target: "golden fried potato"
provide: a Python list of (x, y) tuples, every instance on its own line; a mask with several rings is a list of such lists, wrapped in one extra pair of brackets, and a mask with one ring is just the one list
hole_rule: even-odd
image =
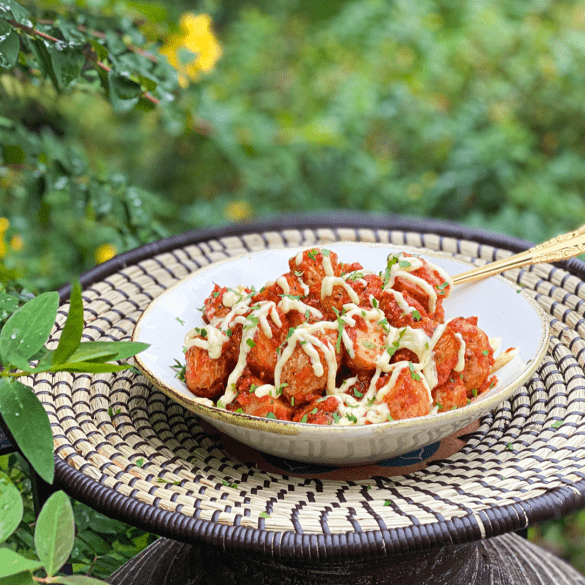
[(345, 331), (352, 342), (354, 355), (353, 358), (346, 349), (343, 354), (343, 359), (346, 366), (354, 372), (373, 372), (376, 368), (376, 359), (385, 351), (387, 334), (382, 325), (372, 320), (366, 320), (359, 316), (354, 317), (356, 323), (355, 327), (345, 326)]
[(204, 398), (213, 399), (218, 397), (224, 392), (230, 371), (230, 365), (228, 357), (223, 353), (218, 359), (210, 358), (207, 350), (196, 346), (191, 346), (186, 353), (186, 370), (185, 379), (187, 387), (194, 395)]
[[(428, 391), (422, 381), (416, 378), (417, 374), (411, 372), (409, 368), (405, 367), (399, 373), (395, 384), (384, 394), (382, 399), (388, 406), (391, 416), (394, 420), (403, 419), (427, 415), (430, 411), (431, 404)], [(391, 377), (391, 373), (381, 375), (376, 384), (376, 388), (380, 391), (389, 382)]]

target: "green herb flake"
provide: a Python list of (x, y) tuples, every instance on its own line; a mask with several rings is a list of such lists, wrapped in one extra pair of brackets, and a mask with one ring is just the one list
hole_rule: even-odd
[(560, 428), (560, 427), (564, 422), (564, 420), (556, 420), (552, 425), (551, 424), (552, 428), (556, 429)]
[(319, 250), (315, 249), (311, 249), (307, 254), (310, 259), (312, 260), (316, 260), (316, 256), (319, 252)]
[(214, 292), (213, 293), (213, 297), (216, 298), (219, 296), (220, 292), (216, 292), (218, 291)]
[(295, 276), (299, 277), (303, 276), (304, 272), (305, 271), (295, 271), (294, 274)]
[(257, 385), (253, 384), (252, 383), (249, 389), (249, 392), (250, 394), (255, 392), (255, 391), (258, 387)]
[(474, 389), (471, 390), (473, 396), (476, 397), (478, 396), (478, 390), (474, 388)]
[(136, 465), (142, 468), (144, 464), (144, 458), (140, 458), (135, 461)]
[(184, 324), (185, 324), (183, 320), (178, 317), (174, 318), (182, 325), (184, 326)]
[(421, 376), (414, 370), (414, 364), (411, 362), (409, 362), (409, 367), (412, 379), (416, 381), (420, 381), (421, 380)]
[(483, 350), (482, 353), (484, 356), (488, 356), (489, 354), (489, 350)]
[(393, 502), (390, 500), (385, 500), (384, 505), (385, 506), (392, 506)]
[(252, 339), (248, 338), (247, 340), (246, 338), (246, 343), (250, 348), (254, 348), (256, 345), (256, 344)]
[(266, 418), (273, 419), (277, 419), (276, 415), (272, 412), (268, 412), (266, 415)]
[(265, 518), (265, 519), (270, 518), (270, 514), (266, 512), (261, 512), (259, 515), (260, 517)]
[(506, 446), (507, 449), (513, 451), (514, 449), (513, 445), (511, 444), (513, 443), (508, 442)]
[(411, 267), (411, 263), (409, 261), (405, 260), (402, 260), (398, 262), (399, 267), (402, 268), (407, 268)]
[(363, 397), (363, 393), (359, 391), (356, 389), (354, 389), (354, 392), (355, 396), (359, 398)]
[(346, 418), (351, 422), (355, 424), (356, 422), (357, 424), (357, 418), (352, 414), (346, 414)]
[(339, 423), (341, 417), (340, 416), (337, 412), (333, 412), (332, 415), (334, 419), (335, 423)]
[(330, 253), (330, 250), (324, 249), (322, 249), (321, 252), (322, 256), (327, 257), (329, 257)]
[(303, 423), (307, 423), (308, 415), (306, 414), (301, 418), (300, 422)]
[(315, 408), (311, 410), (311, 414), (316, 414), (318, 412), (318, 408), (316, 406)]
[(419, 311), (418, 310), (414, 310), (411, 314), (415, 321), (420, 321), (422, 317)]
[(388, 422), (392, 422), (394, 420), (392, 416), (389, 414), (388, 413), (387, 418)]

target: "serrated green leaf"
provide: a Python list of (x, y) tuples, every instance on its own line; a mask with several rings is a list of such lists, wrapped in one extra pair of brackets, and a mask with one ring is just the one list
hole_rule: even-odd
[(0, 471), (0, 543), (5, 541), (19, 525), (23, 515), (23, 503), (19, 491), (9, 478), (9, 477)]
[(82, 342), (76, 350), (70, 357), (70, 361), (82, 362), (97, 361), (114, 361), (126, 359), (135, 355), (148, 348), (150, 345), (139, 342), (104, 342), (97, 341), (93, 342)]
[(108, 73), (109, 98), (114, 110), (118, 113), (122, 113), (130, 111), (139, 102), (141, 91), (141, 85), (127, 77), (119, 74), (112, 69)]
[(0, 332), (0, 354), (5, 364), (16, 364), (14, 360), (18, 358), (23, 359), (28, 359), (41, 349), (49, 336), (55, 320), (59, 299), (57, 292), (46, 292), (29, 301), (12, 314), (5, 324)]
[(52, 361), (53, 366), (66, 362), (79, 346), (81, 341), (84, 323), (83, 318), (83, 304), (81, 292), (81, 287), (79, 282), (75, 282), (72, 286), (71, 291), (69, 313), (61, 335), (59, 343), (53, 354)]
[(43, 507), (38, 517), (35, 529), (34, 539), (36, 552), (49, 576), (53, 576), (66, 562), (73, 548), (75, 535), (74, 517), (72, 507), (68, 497), (62, 490), (51, 495)]
[[(39, 475), (48, 483), (52, 483), (54, 475), (53, 442), (50, 424), (47, 414), (32, 390), (16, 380), (0, 379), (0, 413), (22, 452)], [(34, 428), (34, 433), (30, 431)]]
[(51, 57), (54, 71), (60, 87), (64, 88), (68, 86), (72, 81), (80, 76), (82, 68), (85, 62), (85, 57), (83, 53), (83, 48), (81, 44), (60, 42), (47, 46), (48, 52)]
[(0, 548), (0, 578), (5, 578), (26, 571), (34, 571), (40, 569), (43, 565), (38, 561), (25, 558), (9, 548)]
[(104, 585), (105, 582), (95, 578), (83, 575), (74, 575), (70, 576), (59, 577), (59, 582), (65, 585)]

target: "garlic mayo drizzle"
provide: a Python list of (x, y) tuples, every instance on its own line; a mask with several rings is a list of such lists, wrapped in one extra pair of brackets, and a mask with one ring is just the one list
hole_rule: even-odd
[[(328, 338), (324, 341), (316, 335), (331, 330), (339, 331), (341, 322), (341, 340), (350, 356), (355, 357), (353, 342), (346, 329), (356, 327), (356, 316), (377, 324), (385, 319), (385, 314), (370, 300), (371, 308), (359, 307), (360, 297), (346, 281), (350, 280), (367, 282), (361, 277), (372, 272), (361, 270), (335, 277), (329, 255), (322, 255), (322, 264), (325, 274), (321, 286), (321, 298), (331, 295), (335, 286), (342, 286), (352, 301), (345, 304), (337, 322), (322, 321), (301, 323), (290, 334), (278, 358), (274, 374), (274, 384), (263, 384), (253, 391), (257, 397), (269, 396), (277, 397), (282, 393), (281, 384), (282, 369), (298, 345), (308, 355), (315, 377), (326, 375), (321, 356), (327, 368), (326, 396), (337, 398), (339, 419), (332, 424), (343, 425), (385, 422), (390, 414), (388, 406), (382, 399), (394, 387), (401, 373), (406, 369), (419, 376), (427, 391), (432, 405), (431, 389), (437, 384), (437, 371), (433, 351), (447, 324), (438, 325), (430, 338), (422, 329), (392, 327), (385, 321), (385, 341), (375, 362), (376, 368), (367, 390), (360, 399), (345, 392), (358, 382), (358, 376), (345, 379), (337, 389), (335, 382), (337, 367), (336, 350)], [(229, 339), (225, 332), (229, 326), (239, 323), (244, 325), (238, 361), (228, 379), (226, 392), (218, 401), (218, 407), (224, 407), (236, 398), (235, 384), (244, 371), (251, 346), (248, 341), (253, 339), (259, 326), (268, 339), (273, 336), (268, 321), (269, 316), (278, 327), (282, 326), (276, 307), (286, 314), (291, 311), (308, 312), (314, 319), (323, 319), (321, 311), (289, 296), (283, 296), (277, 306), (274, 302), (263, 301), (251, 307), (250, 295), (243, 286), (228, 290), (223, 297), (223, 304), (232, 310), (217, 325), (205, 326), (208, 338), (194, 337), (196, 330), (191, 330), (186, 337), (186, 343), (207, 349), (211, 358), (220, 357), (222, 345)], [(410, 273), (424, 265), (418, 257), (405, 257), (401, 254), (390, 254), (389, 259), (395, 258), (407, 260), (410, 266), (399, 266), (398, 262), (390, 267), (389, 279), (383, 290), (392, 293), (402, 311), (412, 313), (415, 309), (408, 304), (401, 293), (391, 288), (398, 276), (406, 278), (423, 289), (429, 295), (429, 311), (434, 312), (438, 295), (429, 283)], [(418, 357), (419, 363), (401, 361), (390, 364), (391, 355), (385, 348), (396, 348), (396, 342), (399, 348), (411, 349)], [(456, 371), (461, 371), (464, 366), (465, 342), (458, 332), (459, 347)], [(283, 291), (283, 295), (290, 295), (290, 287), (286, 278), (282, 276), (274, 281)], [(434, 265), (428, 265), (435, 271), (452, 287), (452, 280), (445, 271)], [(383, 388), (375, 389), (382, 373), (391, 375)], [(294, 259), (299, 267), (304, 257), (301, 250)], [(306, 295), (309, 289), (300, 275), (299, 281)]]

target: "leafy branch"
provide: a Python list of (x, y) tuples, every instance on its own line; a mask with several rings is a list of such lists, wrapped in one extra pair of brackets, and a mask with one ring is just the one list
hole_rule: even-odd
[(125, 23), (126, 29), (120, 31), (106, 27), (106, 31), (99, 31), (96, 25), (105, 23), (104, 19), (97, 21), (88, 14), (71, 21), (61, 14), (57, 20), (35, 19), (35, 15), (13, 0), (4, 0), (0, 5), (0, 67), (7, 69), (18, 69), (21, 74), (49, 78), (57, 91), (61, 91), (80, 79), (90, 83), (99, 81), (116, 112), (126, 112), (135, 107), (147, 110), (175, 99), (171, 92), (178, 88), (176, 70), (165, 59), (159, 59), (134, 43), (129, 46), (119, 38), (121, 34), (139, 42), (146, 41), (134, 25)]

